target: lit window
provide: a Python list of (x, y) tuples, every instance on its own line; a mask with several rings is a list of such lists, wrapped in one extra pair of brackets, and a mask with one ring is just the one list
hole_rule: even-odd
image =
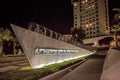
[(85, 2), (88, 2), (88, 0), (85, 0)]
[(86, 28), (90, 27), (88, 26), (90, 25), (86, 24)]
[(92, 26), (92, 23), (88, 24), (91, 26)]
[(77, 6), (76, 2), (75, 4), (74, 2), (74, 6)]
[(93, 7), (95, 7), (95, 5), (90, 6)]
[(84, 5), (85, 1), (83, 0), (82, 2)]

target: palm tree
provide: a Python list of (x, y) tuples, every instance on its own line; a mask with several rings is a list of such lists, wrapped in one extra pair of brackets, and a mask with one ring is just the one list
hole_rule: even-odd
[(83, 43), (83, 39), (85, 39), (85, 34), (83, 29), (81, 28), (74, 28), (71, 32), (72, 36), (73, 34), (73, 38), (76, 42), (77, 41), (81, 43)]
[(0, 56), (3, 56), (4, 55), (3, 50), (3, 41), (9, 41), (14, 39), (12, 35), (12, 33), (9, 29), (5, 29), (5, 30), (2, 28), (0, 28)]
[(114, 17), (118, 19), (120, 19), (120, 8), (115, 8), (111, 10), (119, 12), (114, 16)]
[(117, 20), (117, 24), (116, 24), (111, 27), (111, 31), (115, 32), (114, 33), (114, 36), (116, 44), (116, 47), (118, 47), (118, 41), (117, 36), (117, 32), (120, 31), (120, 8), (115, 8), (111, 10), (116, 11), (119, 13), (115, 14), (114, 18)]
[(3, 28), (0, 28), (0, 57), (2, 55), (3, 51), (3, 38), (2, 40), (3, 34), (2, 35), (3, 32)]

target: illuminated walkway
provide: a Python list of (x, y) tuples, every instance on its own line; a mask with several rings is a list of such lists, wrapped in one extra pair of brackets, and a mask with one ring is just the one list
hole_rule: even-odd
[(60, 80), (100, 80), (100, 77), (101, 75), (104, 62), (104, 57), (100, 57), (98, 56), (96, 57), (95, 57), (87, 61), (81, 65), (79, 66), (75, 69), (66, 75), (61, 78)]

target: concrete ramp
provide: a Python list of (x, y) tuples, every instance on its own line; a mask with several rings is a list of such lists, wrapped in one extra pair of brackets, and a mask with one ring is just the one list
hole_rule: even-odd
[(15, 34), (23, 49), (30, 63), (33, 68), (38, 68), (51, 64), (60, 62), (76, 58), (89, 55), (93, 54), (95, 52), (92, 52), (88, 50), (81, 48), (65, 42), (58, 40), (52, 38), (39, 33), (35, 32), (29, 30), (18, 26), (13, 24), (10, 24), (12, 28), (15, 33)]

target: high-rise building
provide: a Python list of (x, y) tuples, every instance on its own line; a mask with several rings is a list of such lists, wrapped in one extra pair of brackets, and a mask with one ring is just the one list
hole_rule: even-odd
[(74, 28), (82, 28), (85, 32), (86, 36), (84, 37), (88, 38), (99, 37), (97, 36), (108, 35), (109, 33), (109, 23), (108, 8), (108, 0), (71, 0), (71, 1), (73, 5), (73, 9), (74, 23)]

